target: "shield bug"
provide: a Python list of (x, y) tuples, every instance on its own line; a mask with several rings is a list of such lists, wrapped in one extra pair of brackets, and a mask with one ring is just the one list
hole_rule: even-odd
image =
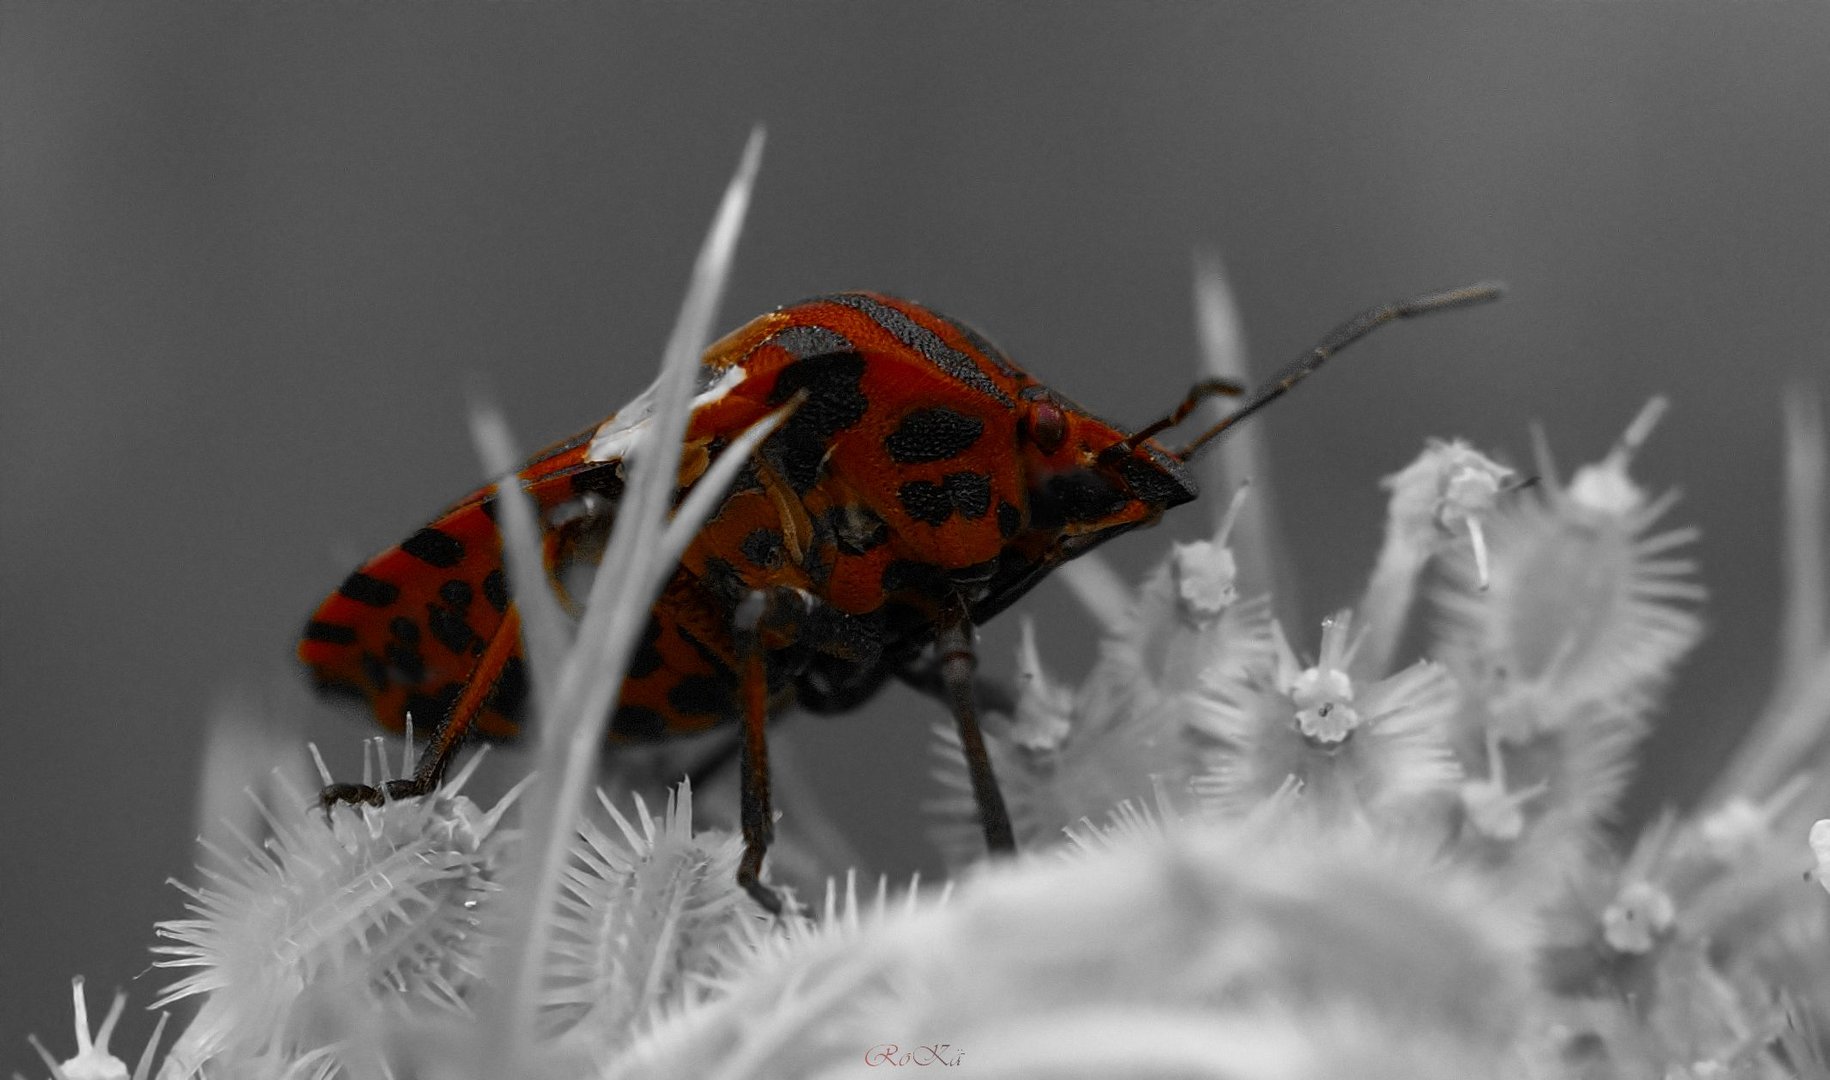
[[(850, 710), (895, 677), (936, 689), (957, 720), (989, 849), (1012, 850), (1012, 833), (980, 733), (974, 700), (972, 628), (1007, 608), (1058, 565), (1197, 497), (1185, 466), (1200, 449), (1293, 387), (1335, 353), (1388, 321), (1492, 299), (1498, 288), (1479, 284), (1372, 309), (1343, 324), (1252, 392), (1216, 379), (1197, 384), (1161, 419), (1130, 432), (1098, 418), (1030, 375), (968, 326), (912, 302), (867, 292), (827, 295), (764, 314), (713, 345), (704, 356), (677, 485), (684, 495), (736, 435), (792, 400), (799, 404), (752, 456), (659, 595), (610, 720), (611, 741), (655, 740), (741, 722), (743, 856), (738, 879), (766, 908), (779, 911), (779, 898), (758, 879), (772, 828), (764, 730), (768, 715), (796, 704), (820, 713)], [(309, 620), (298, 654), (321, 685), (357, 692), (386, 726), (401, 730), (409, 716), (441, 718), (415, 775), (380, 788), (338, 784), (325, 791), (326, 804), (418, 795), (433, 788), (466, 735), (512, 738), (527, 685), (517, 613), (503, 567), (492, 483), (352, 573)], [(648, 429), (641, 400), (604, 421), (535, 455), (514, 477), (542, 509), (547, 574), (561, 595), (568, 568), (599, 556), (624, 488), (624, 462)], [(1237, 408), (1182, 447), (1158, 440), (1210, 396), (1245, 394)]]

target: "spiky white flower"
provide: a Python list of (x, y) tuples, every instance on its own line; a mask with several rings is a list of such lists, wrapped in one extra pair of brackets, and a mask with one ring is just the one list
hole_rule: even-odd
[(1070, 732), (1073, 697), (1071, 689), (1054, 682), (1044, 669), (1036, 640), (1033, 620), (1025, 614), (1020, 623), (1020, 640), (1016, 663), (1016, 683), (1018, 700), (1009, 737), (1015, 745), (1031, 752), (1046, 752), (1058, 748)]
[[(1148, 798), (1158, 783), (1179, 792), (1199, 767), (1202, 738), (1192, 726), (1206, 682), (1233, 677), (1269, 655), (1268, 609), (1264, 599), (1238, 600), (1233, 559), (1225, 544), (1243, 502), (1238, 495), (1214, 540), (1177, 546), (1150, 574), (1127, 608), (1104, 629), (1098, 662), (1077, 688), (1067, 688), (1047, 676), (1028, 628), (1018, 653), (1016, 722), (1008, 732), (987, 728), (988, 749), (1021, 846), (1029, 848), (1060, 842), (1064, 829), (1085, 817), (1101, 815), (1123, 800)], [(962, 863), (983, 851), (970, 785), (952, 725), (935, 725), (935, 769), (948, 793), (934, 804), (942, 819), (936, 832), (942, 846)]]
[(753, 903), (736, 885), (735, 875), (741, 843), (733, 833), (693, 832), (691, 787), (683, 782), (670, 796), (663, 814), (652, 815), (639, 795), (634, 796), (636, 822), (632, 822), (600, 791), (598, 800), (616, 832), (587, 818), (576, 847), (555, 927), (553, 958), (549, 965), (544, 1017), (548, 1031), (565, 1030), (570, 1041), (587, 1043), (598, 1052), (612, 1052), (650, 1018), (692, 1000), (718, 972), (717, 961), (728, 953), (730, 940), (755, 914)]
[(1732, 864), (1777, 839), (1776, 827), (1782, 819), (1791, 817), (1812, 786), (1810, 775), (1797, 774), (1766, 799), (1756, 800), (1735, 796), (1699, 816), (1695, 824), (1696, 836), (1706, 854), (1721, 864)]
[(1647, 531), (1673, 506), (1675, 495), (1648, 500), (1627, 474), (1628, 465), (1663, 405), (1655, 398), (1604, 461), (1578, 470), (1576, 482), (1564, 489), (1541, 447), (1541, 496), (1512, 499), (1490, 519), (1491, 588), (1477, 589), (1468, 560), (1451, 561), (1450, 585), (1436, 595), (1445, 618), (1437, 648), (1486, 704), (1490, 725), (1509, 741), (1520, 742), (1538, 733), (1641, 714), (1680, 658), (1701, 636), (1701, 621), (1688, 605), (1703, 599), (1703, 590), (1690, 579), (1696, 564), (1667, 553), (1695, 539), (1696, 529), (1682, 528), (1648, 536)]
[(1211, 681), (1195, 725), (1222, 745), (1207, 755), (1208, 769), (1196, 782), (1198, 792), (1215, 808), (1226, 815), (1246, 814), (1293, 779), (1300, 787), (1302, 804), (1327, 820), (1385, 816), (1450, 793), (1462, 774), (1448, 747), (1448, 722), (1456, 700), (1452, 685), (1440, 667), (1422, 662), (1383, 680), (1358, 681), (1349, 676), (1354, 650), (1351, 613), (1344, 611), (1324, 622), (1319, 660), (1310, 666), (1299, 662), (1280, 629), (1275, 630), (1273, 659), (1236, 679)]
[(1456, 533), (1465, 534), (1478, 567), (1484, 564), (1484, 546), (1481, 521), (1495, 509), (1500, 494), (1515, 471), (1496, 462), (1462, 440), (1429, 439), (1422, 454), (1406, 468), (1385, 478), (1381, 485), (1392, 492), (1387, 525), (1388, 536), (1409, 551), (1425, 553)]
[(1466, 538), (1482, 588), (1487, 583), (1488, 563), (1484, 526), (1513, 472), (1482, 454), (1463, 441), (1431, 439), (1418, 459), (1381, 482), (1390, 492), (1383, 545), (1360, 607), (1365, 638), (1358, 655), (1354, 674), (1371, 679), (1388, 673), (1403, 636), (1416, 597), (1418, 581), (1428, 562), (1458, 536)]
[(1179, 601), (1192, 618), (1214, 618), (1238, 600), (1237, 581), (1237, 564), (1230, 549), (1207, 539), (1186, 544), (1178, 543), (1172, 547), (1171, 560)]
[(726, 996), (666, 1019), (609, 1067), (607, 1079), (691, 1075), (726, 1080), (857, 1075), (873, 1048), (947, 1045), (963, 1066), (1005, 1077), (1418, 1077), (1510, 1076), (1506, 1049), (1529, 1017), (1524, 976), (1529, 937), (1517, 914), (1462, 873), (1402, 845), (1369, 844), (1360, 835), (1315, 833), (1300, 844), (1258, 832), (1183, 821), (1163, 829), (1137, 828), (1118, 843), (1095, 844), (1063, 860), (1038, 860), (981, 873), (941, 906), (917, 904), (876, 915), (858, 932), (821, 933), (739, 975)]
[(1817, 880), (1826, 890), (1830, 892), (1830, 820), (1820, 819), (1811, 826), (1808, 842), (1815, 861), (1814, 873)]
[(72, 991), (75, 1039), (78, 1053), (60, 1063), (35, 1036), (28, 1037), (31, 1044), (51, 1073), (54, 1080), (148, 1080), (157, 1048), (169, 1015), (163, 1013), (135, 1068), (130, 1073), (125, 1063), (110, 1052), (111, 1040), (126, 1003), (126, 993), (117, 991), (101, 1024), (92, 1037), (89, 1025), (84, 979), (80, 976), (72, 978)]
[(1628, 883), (1604, 911), (1602, 924), (1604, 938), (1610, 947), (1621, 953), (1642, 954), (1650, 951), (1658, 938), (1670, 930), (1676, 918), (1676, 910), (1671, 897), (1664, 889), (1651, 882), (1639, 880)]
[(384, 1010), (464, 1012), (466, 991), (478, 976), (488, 935), (478, 910), (497, 889), (507, 832), (498, 827), (514, 793), (484, 812), (461, 793), (480, 759), (476, 758), (433, 797), (388, 802), (380, 807), (339, 807), (327, 815), (308, 809), (315, 800), (286, 778), (277, 778), (284, 809), (259, 805), (270, 835), (263, 843), (244, 837), (240, 853), (218, 852), (203, 886), (176, 885), (188, 895), (191, 917), (159, 924), (161, 967), (190, 970), (153, 1007), (200, 995), (204, 1003), (170, 1056), (191, 1071), (214, 1059), (292, 1061), (324, 1048), (330, 1037), (312, 1031), (305, 995), (335, 988)]
[(1460, 688), (1458, 745), (1471, 758), (1485, 746), (1490, 765), (1505, 769), (1514, 790), (1532, 793), (1528, 800), (1489, 807), (1514, 811), (1492, 820), (1469, 816), (1469, 849), (1499, 869), (1515, 887), (1549, 901), (1572, 875), (1581, 874), (1602, 848), (1601, 826), (1613, 812), (1629, 776), (1632, 750), (1644, 732), (1651, 706), (1679, 660), (1701, 635), (1693, 562), (1668, 554), (1696, 537), (1689, 527), (1651, 534), (1652, 525), (1672, 506), (1673, 497), (1647, 498), (1626, 471), (1663, 407), (1655, 398), (1602, 462), (1578, 470), (1576, 482), (1564, 487), (1540, 440), (1540, 484), (1502, 502), (1488, 520), (1490, 586), (1483, 591), (1468, 555), (1445, 558), (1433, 654), (1445, 662)]

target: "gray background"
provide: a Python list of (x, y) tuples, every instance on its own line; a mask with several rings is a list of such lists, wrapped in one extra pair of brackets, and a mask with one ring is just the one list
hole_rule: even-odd
[[(0, 6), (0, 677), (8, 822), (0, 841), (0, 1072), (29, 1067), (28, 1028), (68, 1052), (66, 978), (85, 972), (99, 996), (144, 972), (152, 920), (180, 913), (166, 878), (187, 868), (203, 716), (236, 686), (348, 764), (366, 727), (355, 714), (308, 701), (288, 658), (304, 616), (357, 560), (406, 533), (478, 476), (463, 417), (467, 385), (489, 387), (529, 448), (595, 421), (645, 382), (672, 318), (692, 254), (750, 123), (770, 124), (769, 155), (722, 324), (811, 293), (858, 286), (906, 293), (972, 321), (1069, 395), (1130, 423), (1156, 415), (1184, 389), (1194, 345), (1187, 286), (1192, 246), (1214, 244), (1229, 261), (1259, 363), (1283, 359), (1357, 307), (1411, 291), (1493, 275), (1513, 287), (1506, 305), (1393, 330), (1264, 419), (1308, 619), (1352, 599), (1374, 554), (1382, 502), (1375, 480), (1411, 459), (1425, 436), (1464, 434), (1526, 462), (1528, 420), (1543, 418), (1565, 463), (1594, 458), (1651, 392), (1676, 404), (1638, 473), (1687, 491), (1677, 519), (1701, 523), (1714, 633), (1677, 686), (1636, 806), (1692, 794), (1762, 698), (1774, 654), (1779, 401), (1789, 379), (1823, 379), (1830, 241), (1830, 2), (1814, 1), (1120, 4), (48, 3)], [(926, 771), (926, 706), (897, 697), (860, 720), (793, 724), (831, 754), (820, 788), (884, 871), (937, 864), (902, 838)], [(1175, 527), (1121, 542), (1112, 553), (1133, 572), (1161, 552)], [(1026, 603), (1053, 627), (1080, 616), (1054, 583)], [(1078, 629), (1043, 634), (1058, 670), (1089, 655)], [(993, 657), (1008, 657), (1009, 624), (987, 635)], [(131, 982), (138, 1005), (166, 978)]]

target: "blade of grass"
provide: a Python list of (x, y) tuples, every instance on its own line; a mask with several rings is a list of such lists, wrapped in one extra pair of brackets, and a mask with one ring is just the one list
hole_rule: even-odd
[(473, 441), (489, 475), (498, 475), (497, 526), (502, 538), (503, 556), (511, 592), (521, 617), (525, 661), (528, 665), (532, 695), (528, 715), (537, 715), (545, 706), (543, 698), (557, 688), (559, 667), (572, 641), (567, 619), (548, 585), (544, 568), (536, 499), (517, 482), (514, 443), (505, 419), (495, 407), (473, 403), (471, 420)]
[[(551, 916), (576, 819), (634, 643), (645, 625), (652, 600), (679, 558), (666, 551), (667, 510), (673, 498), (694, 381), (725, 286), (760, 161), (764, 133), (759, 126), (752, 133), (697, 258), (687, 293), (665, 351), (642, 452), (628, 463), (629, 480), (600, 572), (594, 581), (577, 638), (559, 666), (556, 685), (542, 710), (535, 770), (542, 779), (529, 800), (521, 867), (512, 879), (504, 907), (508, 938), (493, 958), (487, 983), (495, 993), (482, 1011), (485, 1051), (478, 1063), (478, 1075), (510, 1075), (531, 1061), (542, 970), (552, 931)], [(735, 444), (720, 458), (738, 466), (746, 455)], [(703, 514), (714, 504), (710, 495), (688, 501)], [(716, 482), (710, 473), (696, 487), (695, 496)]]
[[(1252, 513), (1239, 519), (1229, 544), (1237, 560), (1242, 596), (1270, 592), (1278, 612), (1290, 623), (1300, 608), (1294, 573), (1288, 563), (1273, 499), (1265, 429), (1246, 424), (1226, 447), (1197, 463), (1196, 481), (1206, 490), (1217, 525), (1226, 512), (1227, 502), (1217, 496), (1220, 489), (1235, 489), (1249, 483), (1257, 486)], [(1246, 386), (1251, 383), (1242, 319), (1219, 255), (1211, 250), (1197, 250), (1194, 261), (1193, 290), (1202, 377), (1227, 378)]]
[(1785, 472), (1784, 578), (1788, 584), (1781, 637), (1782, 682), (1796, 682), (1825, 653), (1830, 589), (1826, 584), (1826, 560), (1830, 558), (1830, 543), (1826, 542), (1826, 500), (1830, 495), (1830, 484), (1826, 480), (1826, 442), (1823, 411), (1815, 391), (1795, 386), (1785, 399), (1784, 428), (1786, 439)]
[(1780, 659), (1773, 690), (1760, 716), (1742, 738), (1729, 763), (1713, 783), (1705, 805), (1719, 805), (1738, 795), (1758, 802), (1802, 768), (1821, 763), (1830, 739), (1825, 723), (1830, 716), (1830, 653), (1824, 640), (1826, 595), (1825, 561), (1830, 558), (1830, 542), (1826, 542), (1824, 518), (1830, 480), (1824, 466), (1827, 451), (1822, 414), (1811, 395), (1796, 392), (1785, 402), (1785, 519), (1782, 551), (1786, 597), (1780, 632)]

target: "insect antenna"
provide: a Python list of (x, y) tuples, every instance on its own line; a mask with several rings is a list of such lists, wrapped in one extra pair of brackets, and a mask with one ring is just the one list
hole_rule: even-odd
[(1182, 422), (1207, 398), (1217, 396), (1237, 397), (1245, 393), (1245, 388), (1229, 380), (1217, 378), (1209, 378), (1196, 383), (1181, 402), (1166, 416), (1139, 429), (1102, 452), (1102, 457), (1122, 457), (1131, 453), (1136, 444)]
[[(1185, 462), (1208, 443), (1287, 392), (1322, 365), (1336, 353), (1388, 323), (1401, 319), (1497, 300), (1503, 291), (1499, 283), (1483, 282), (1454, 289), (1430, 293), (1367, 310), (1331, 330), (1317, 345), (1255, 388), (1236, 409), (1173, 455)], [(1198, 399), (1220, 391), (1200, 393), (1203, 383), (1171, 414), (1171, 422), (1153, 424), (1124, 441), (1131, 444), (1186, 417)]]

